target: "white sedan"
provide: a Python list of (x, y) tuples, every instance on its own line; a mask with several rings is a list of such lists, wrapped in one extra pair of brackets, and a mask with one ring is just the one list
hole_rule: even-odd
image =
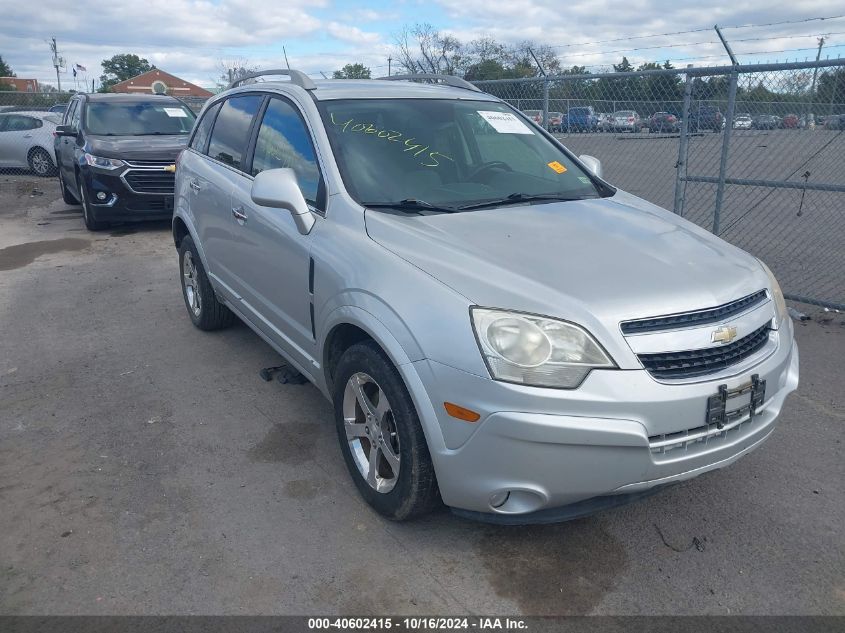
[(56, 170), (52, 152), (53, 144), (53, 132), (61, 120), (61, 114), (37, 111), (0, 112), (0, 168), (17, 168), (28, 169), (40, 176), (52, 176)]

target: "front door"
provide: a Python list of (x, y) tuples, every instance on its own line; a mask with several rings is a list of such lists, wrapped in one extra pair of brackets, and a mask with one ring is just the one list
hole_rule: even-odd
[[(231, 197), (233, 232), (241, 237), (232, 241), (232, 257), (236, 259), (243, 298), (260, 321), (259, 326), (306, 369), (314, 358), (315, 344), (312, 326), (309, 274), (311, 239), (320, 228), (320, 219), (308, 235), (300, 234), (289, 212), (283, 209), (264, 207), (253, 203), (250, 195), (252, 179), (244, 176), (235, 183)], [(299, 112), (293, 104), (284, 98), (273, 96), (267, 101), (257, 133), (250, 169), (250, 176), (275, 168), (292, 168), (296, 174), (300, 188), (309, 205), (316, 210), (321, 206), (321, 178), (310, 134)]]

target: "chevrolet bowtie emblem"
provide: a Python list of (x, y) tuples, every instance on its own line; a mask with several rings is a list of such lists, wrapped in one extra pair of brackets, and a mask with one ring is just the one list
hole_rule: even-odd
[(737, 328), (734, 326), (721, 326), (711, 333), (711, 342), (716, 343), (728, 343), (735, 339), (737, 335)]

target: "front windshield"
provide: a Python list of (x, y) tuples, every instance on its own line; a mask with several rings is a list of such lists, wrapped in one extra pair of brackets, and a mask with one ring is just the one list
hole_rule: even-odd
[(414, 99), (324, 101), (319, 105), (323, 119), (343, 180), (351, 196), (364, 206), (387, 205), (402, 201), (422, 202), (451, 210), (508, 198), (539, 196), (568, 200), (600, 196), (591, 178), (560, 148), (554, 144), (535, 127), (504, 104), (486, 101)]
[(119, 136), (142, 135), (184, 135), (191, 131), (196, 116), (190, 109), (178, 102), (139, 102), (125, 103), (94, 102), (87, 105), (85, 123), (87, 131), (93, 135), (112, 135)]

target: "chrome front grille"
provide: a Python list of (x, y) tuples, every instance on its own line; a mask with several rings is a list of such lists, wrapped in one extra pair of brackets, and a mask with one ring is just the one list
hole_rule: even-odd
[(658, 353), (638, 354), (638, 358), (651, 375), (658, 379), (679, 379), (697, 377), (720, 372), (760, 351), (768, 341), (771, 328), (768, 322), (741, 339), (729, 344), (699, 349)]
[(125, 160), (126, 165), (131, 168), (148, 169), (161, 169), (165, 167), (173, 165), (175, 162), (175, 158), (170, 160)]
[(765, 290), (761, 290), (743, 298), (712, 308), (670, 315), (627, 321), (621, 324), (622, 333), (626, 335), (682, 328), (696, 327), (727, 320), (748, 310), (760, 304), (766, 300), (767, 294)]
[(175, 186), (175, 173), (158, 170), (130, 170), (122, 176), (125, 182), (135, 193), (165, 195), (173, 195)]

